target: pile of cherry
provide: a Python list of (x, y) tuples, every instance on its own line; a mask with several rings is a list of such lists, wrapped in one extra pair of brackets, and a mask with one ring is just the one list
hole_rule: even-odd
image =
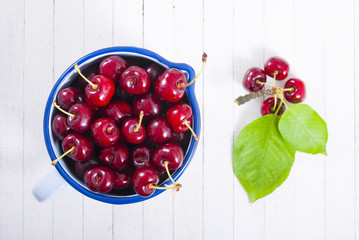
[[(60, 90), (53, 104), (60, 111), (52, 120), (52, 132), (62, 143), (63, 155), (51, 163), (55, 165), (62, 158), (66, 156), (70, 158), (76, 173), (90, 190), (102, 193), (113, 191), (135, 192), (141, 196), (146, 197), (152, 195), (156, 189), (173, 189), (178, 191), (181, 185), (175, 182), (171, 176), (171, 172), (181, 167), (184, 159), (184, 154), (191, 138), (190, 131), (196, 140), (199, 140), (191, 128), (193, 119), (191, 107), (186, 100), (186, 89), (195, 79), (191, 83), (187, 83), (187, 78), (180, 70), (172, 68), (166, 70), (161, 66), (155, 63), (143, 68), (130, 64), (119, 56), (108, 56), (91, 70), (85, 69), (82, 73), (76, 63), (74, 67), (81, 78), (75, 79), (71, 86)], [(158, 187), (160, 180), (163, 176), (171, 178), (172, 184), (164, 187)]]
[[(278, 114), (278, 116), (282, 115), (286, 108), (286, 104), (283, 98), (283, 95), (288, 102), (293, 103), (299, 103), (304, 101), (306, 95), (305, 86), (304, 82), (297, 78), (292, 78), (286, 81), (284, 88), (276, 88), (275, 83), (276, 80), (280, 81), (284, 80), (288, 77), (289, 71), (289, 65), (287, 61), (279, 57), (271, 57), (265, 62), (264, 66), (264, 70), (257, 67), (253, 67), (247, 70), (244, 76), (243, 81), (243, 87), (247, 90), (251, 92), (257, 92), (263, 89), (264, 85), (268, 85), (272, 87), (272, 92), (269, 92), (272, 96), (263, 101), (261, 108), (261, 115), (272, 114)], [(267, 83), (267, 76), (273, 78), (273, 84)], [(268, 92), (262, 95), (262, 96), (267, 95)]]

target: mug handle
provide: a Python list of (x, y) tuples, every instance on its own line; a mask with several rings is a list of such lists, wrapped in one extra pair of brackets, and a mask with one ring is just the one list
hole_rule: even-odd
[(32, 190), (32, 193), (36, 199), (40, 202), (43, 202), (52, 198), (59, 193), (65, 189), (68, 185), (68, 184), (62, 177), (56, 169), (57, 168), (54, 168), (50, 171), (37, 182), (34, 186)]

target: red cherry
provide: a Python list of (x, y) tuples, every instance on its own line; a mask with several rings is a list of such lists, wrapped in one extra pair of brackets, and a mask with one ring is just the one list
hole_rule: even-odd
[(102, 163), (113, 168), (113, 169), (117, 171), (125, 169), (126, 167), (130, 161), (130, 154), (127, 146), (122, 144), (118, 144), (109, 148), (104, 148), (100, 150), (99, 158), (101, 162)]
[(147, 72), (143, 69), (139, 67), (135, 66), (132, 66), (128, 68), (122, 73), (120, 80), (120, 86), (127, 92), (131, 94), (138, 95), (145, 94), (150, 89), (151, 81), (149, 76)]
[(61, 114), (57, 114), (54, 118), (52, 122), (52, 130), (54, 134), (59, 140), (63, 140), (65, 136), (69, 134), (71, 132), (71, 128), (68, 126), (67, 122), (67, 118), (65, 115)]
[(154, 86), (154, 90), (157, 96), (162, 100), (169, 102), (176, 102), (182, 99), (186, 90), (187, 79), (184, 74), (180, 70), (172, 68), (168, 69), (160, 75), (156, 81)]
[(152, 142), (152, 143), (157, 144), (163, 143), (169, 141), (172, 137), (172, 130), (169, 124), (165, 118), (163, 118), (159, 117), (154, 119), (148, 124), (147, 129), (147, 135)]
[(112, 190), (114, 186), (116, 176), (115, 175), (114, 171), (109, 168), (105, 166), (97, 165), (98, 166), (94, 166), (87, 170), (84, 176), (84, 182), (89, 189), (93, 191), (102, 193), (106, 193)]
[(184, 158), (183, 152), (180, 146), (174, 143), (167, 143), (163, 145), (162, 145), (155, 150), (152, 157), (152, 161), (155, 166), (161, 171), (166, 171), (165, 163), (167, 160), (168, 164), (168, 170), (175, 170), (182, 166)]
[(263, 89), (264, 85), (257, 82), (259, 81), (265, 83), (266, 81), (266, 76), (265, 72), (262, 69), (255, 67), (252, 68), (248, 69), (244, 76), (243, 81), (243, 87), (247, 90), (251, 92), (256, 92), (262, 89)]
[(67, 154), (67, 156), (76, 161), (83, 162), (85, 162), (90, 159), (91, 156), (94, 150), (94, 148), (91, 140), (88, 138), (80, 134), (76, 133), (69, 133), (64, 139), (62, 143), (62, 148), (64, 152), (65, 152), (69, 151), (73, 146), (75, 150), (73, 150)]
[(150, 65), (146, 70), (150, 77), (153, 82), (155, 82), (160, 75), (165, 71), (165, 68), (160, 65), (156, 63), (154, 63)]
[(108, 104), (113, 96), (115, 91), (115, 87), (112, 81), (108, 78), (102, 75), (95, 75), (91, 80), (91, 84), (87, 85), (85, 89), (85, 93), (86, 97), (93, 105), (98, 106), (104, 106)]
[(144, 141), (146, 137), (146, 131), (142, 124), (139, 125), (139, 120), (136, 118), (127, 118), (122, 124), (121, 128), (121, 132), (125, 138), (127, 142), (134, 144), (138, 144)]
[(288, 76), (289, 70), (289, 65), (287, 61), (279, 57), (271, 57), (265, 62), (264, 69), (265, 73), (269, 76), (273, 78), (274, 78), (274, 75), (276, 75), (275, 79), (278, 80), (283, 80)]
[(121, 75), (128, 67), (128, 65), (126, 61), (122, 58), (118, 56), (110, 56), (106, 58), (100, 63), (99, 69), (100, 73), (100, 74), (105, 76), (110, 79), (114, 83), (115, 83), (120, 79)]
[[(292, 78), (287, 81), (284, 87), (285, 91), (284, 92), (284, 95), (287, 101), (293, 103), (299, 103), (305, 100), (306, 94), (305, 85), (303, 81), (299, 79), (295, 78)], [(290, 90), (288, 91), (285, 90)]]
[(133, 111), (136, 116), (139, 116), (141, 111), (145, 112), (144, 113), (144, 118), (154, 117), (159, 115), (161, 113), (162, 109), (160, 100), (152, 93), (146, 93), (146, 94), (139, 96), (135, 97), (133, 100), (132, 105)]
[(93, 118), (92, 112), (90, 108), (87, 104), (83, 103), (77, 103), (70, 107), (69, 111), (67, 111), (71, 114), (67, 117), (67, 123), (69, 127), (73, 130), (77, 132), (86, 132), (90, 128)]
[(150, 186), (157, 186), (159, 179), (158, 172), (152, 167), (143, 167), (138, 169), (137, 169), (134, 174), (132, 180), (132, 184), (136, 193), (143, 197), (147, 197), (151, 195), (155, 192), (155, 189)]
[(75, 162), (75, 171), (78, 176), (83, 179), (84, 176), (87, 170), (93, 166), (98, 165), (98, 164), (97, 160), (91, 159), (83, 163), (79, 162)]
[(69, 87), (61, 90), (59, 92), (57, 96), (57, 102), (60, 107), (66, 111), (73, 105), (77, 103), (81, 103), (84, 102), (84, 94), (78, 89), (73, 87)]
[(120, 131), (113, 120), (109, 118), (100, 118), (93, 122), (91, 126), (91, 131), (93, 138), (93, 139), (99, 146), (104, 147), (110, 147), (114, 145), (119, 139), (120, 135)]
[(131, 158), (132, 164), (135, 169), (142, 168), (140, 167), (152, 166), (151, 157), (151, 151), (149, 147), (145, 145), (141, 145), (143, 146), (136, 146), (132, 151)]
[(130, 186), (131, 186), (132, 182), (132, 174), (128, 171), (120, 171), (122, 172), (117, 172), (115, 173), (116, 177), (115, 178), (114, 189), (120, 189), (118, 190), (124, 189)]
[(173, 130), (179, 132), (185, 132), (189, 130), (189, 128), (182, 122), (186, 121), (191, 127), (192, 123), (192, 110), (191, 108), (188, 104), (181, 102), (172, 106), (168, 109), (166, 113), (166, 117)]
[[(281, 100), (279, 99), (277, 99), (277, 104), (275, 109), (273, 109), (275, 101), (275, 100), (272, 96), (264, 101), (263, 102), (261, 108), (261, 114), (263, 115), (270, 114), (274, 114), (277, 110), (280, 104)], [(279, 111), (278, 112), (278, 116), (281, 116), (285, 110), (285, 107), (283, 103)]]
[(108, 117), (112, 119), (117, 123), (115, 124), (121, 124), (123, 120), (127, 117), (129, 117), (132, 115), (132, 111), (131, 106), (128, 102), (124, 101), (114, 101), (112, 102), (111, 102), (105, 107), (103, 111), (103, 115), (104, 117)]

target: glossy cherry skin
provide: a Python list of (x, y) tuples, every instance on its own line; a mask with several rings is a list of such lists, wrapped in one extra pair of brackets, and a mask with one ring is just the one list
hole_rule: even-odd
[(127, 92), (120, 87), (119, 84), (115, 86), (117, 87), (116, 88), (114, 98), (120, 100), (131, 100), (133, 96), (133, 95)]
[(269, 76), (273, 78), (274, 77), (274, 73), (277, 72), (276, 79), (277, 80), (283, 80), (288, 76), (289, 70), (289, 65), (287, 61), (279, 57), (271, 57), (265, 62), (264, 69), (265, 73)]
[[(262, 115), (273, 114), (275, 113), (279, 106), (281, 101), (280, 99), (277, 99), (277, 105), (275, 110), (273, 112), (273, 109), (275, 101), (273, 97), (271, 97), (263, 101), (261, 108), (261, 113)], [(278, 116), (281, 116), (285, 110), (285, 107), (283, 103), (279, 111), (278, 112)]]
[(165, 118), (160, 117), (152, 120), (151, 121), (147, 126), (147, 135), (149, 139), (150, 139), (152, 143), (157, 144), (163, 143), (169, 141), (172, 137), (172, 131), (171, 127), (168, 122)]
[(89, 189), (95, 192), (106, 193), (112, 190), (114, 186), (115, 180), (116, 179), (115, 172), (109, 168), (105, 166), (98, 165), (92, 167), (87, 170), (84, 176), (84, 182)]
[(70, 107), (70, 108), (68, 112), (75, 115), (75, 117), (69, 116), (67, 118), (67, 123), (70, 128), (74, 131), (79, 132), (86, 132), (90, 127), (93, 120), (93, 116), (92, 111), (89, 106), (88, 104), (82, 103), (77, 103)]
[(133, 111), (136, 116), (139, 116), (141, 111), (145, 112), (144, 113), (144, 118), (154, 117), (159, 115), (162, 111), (162, 108), (160, 100), (152, 93), (146, 93), (146, 94), (139, 96), (138, 96), (133, 99), (132, 106)]
[(69, 87), (61, 90), (59, 92), (57, 96), (57, 103), (62, 109), (66, 111), (73, 105), (77, 103), (83, 103), (84, 101), (84, 94), (78, 89), (73, 87)]
[(284, 94), (285, 97), (288, 102), (295, 103), (299, 103), (305, 100), (306, 96), (306, 91), (304, 82), (302, 80), (295, 78), (291, 78), (293, 79), (289, 79), (285, 84), (284, 88), (287, 89), (293, 88), (293, 91), (285, 91)]
[(120, 80), (120, 87), (130, 94), (139, 95), (147, 93), (150, 88), (151, 84), (151, 80), (146, 70), (136, 66), (132, 66), (128, 68), (122, 73)]
[(69, 134), (71, 132), (71, 128), (68, 126), (67, 122), (67, 118), (65, 115), (61, 114), (57, 114), (54, 118), (52, 122), (52, 131), (54, 134), (59, 140), (63, 140), (65, 136)]
[(134, 144), (138, 144), (144, 141), (146, 137), (146, 131), (142, 123), (137, 132), (134, 131), (137, 126), (138, 126), (139, 120), (138, 118), (131, 118), (133, 117), (125, 119), (121, 126), (121, 132), (122, 134), (125, 138), (127, 142)]
[(147, 167), (152, 166), (151, 157), (151, 150), (148, 146), (144, 145), (140, 146), (137, 146), (132, 150), (131, 157), (132, 166), (136, 169), (143, 167)]
[(100, 74), (105, 76), (110, 79), (114, 83), (115, 83), (120, 79), (121, 75), (128, 67), (128, 65), (126, 61), (122, 58), (118, 56), (110, 56), (102, 60), (102, 61), (99, 66), (99, 70)]
[(159, 171), (164, 171), (166, 170), (165, 165), (165, 161), (169, 162), (168, 163), (168, 169), (171, 170), (175, 170), (182, 166), (184, 158), (184, 155), (182, 149), (178, 144), (174, 143), (167, 143), (163, 145), (162, 145), (155, 150), (152, 156), (152, 161), (153, 163)]
[(91, 140), (88, 138), (80, 134), (76, 133), (70, 133), (63, 139), (62, 144), (62, 150), (65, 152), (69, 150), (73, 147), (75, 147), (75, 149), (68, 154), (66, 155), (75, 161), (84, 162), (88, 161), (93, 153), (94, 149), (94, 147)]
[(191, 127), (192, 123), (192, 110), (191, 108), (188, 104), (181, 102), (172, 106), (168, 109), (166, 113), (166, 117), (173, 130), (179, 132), (185, 132), (189, 130), (187, 126), (182, 123), (186, 120)]
[(115, 180), (114, 189), (124, 189), (128, 187), (132, 184), (132, 176), (129, 171), (122, 171), (120, 172), (116, 172), (115, 175), (116, 175)]
[(127, 146), (123, 144), (116, 144), (116, 145), (109, 148), (104, 148), (100, 150), (99, 156), (100, 162), (104, 164), (113, 168), (114, 170), (119, 171), (125, 169), (128, 164), (130, 161), (130, 154), (129, 150)]
[(154, 63), (150, 65), (146, 70), (150, 77), (153, 82), (155, 82), (160, 75), (165, 71), (165, 68), (156, 63)]
[(165, 101), (168, 102), (176, 102), (182, 99), (185, 93), (186, 89), (187, 88), (180, 85), (185, 85), (187, 84), (187, 80), (185, 76), (181, 71), (177, 69), (171, 68), (172, 69), (168, 69), (160, 75), (156, 81), (154, 86), (154, 90), (156, 94), (160, 99)]
[(97, 160), (91, 159), (83, 163), (79, 162), (75, 162), (75, 171), (78, 176), (83, 179), (84, 176), (87, 170), (93, 166), (100, 164), (96, 161)]
[(249, 91), (252, 92), (256, 92), (263, 89), (264, 85), (259, 83), (257, 83), (257, 81), (262, 82), (266, 82), (266, 76), (265, 72), (262, 69), (255, 67), (248, 69), (244, 76), (242, 83), (244, 88)]
[(112, 101), (114, 102), (110, 102), (103, 110), (103, 116), (106, 117), (110, 118), (114, 120), (116, 124), (121, 124), (124, 119), (128, 117), (132, 116), (132, 110), (131, 106), (128, 102), (124, 101)]
[(155, 186), (157, 186), (157, 185), (159, 181), (159, 177), (158, 173), (155, 168), (151, 167), (143, 167), (136, 170), (132, 178), (132, 184), (134, 189), (137, 194), (143, 197), (147, 197), (151, 195), (155, 192), (155, 189), (151, 188), (150, 186), (151, 184)]
[(97, 88), (95, 89), (89, 84), (86, 86), (85, 91), (86, 98), (90, 101), (93, 105), (101, 107), (106, 105), (110, 102), (112, 97), (114, 94), (115, 90), (115, 86), (113, 82), (108, 78), (102, 75), (95, 75), (91, 80), (92, 83), (97, 85)]
[(110, 147), (114, 145), (119, 139), (120, 135), (120, 131), (113, 120), (109, 118), (100, 118), (93, 122), (91, 126), (91, 132), (95, 143), (102, 147)]

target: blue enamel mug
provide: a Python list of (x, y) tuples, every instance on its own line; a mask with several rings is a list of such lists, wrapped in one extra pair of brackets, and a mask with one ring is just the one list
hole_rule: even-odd
[[(91, 191), (69, 168), (62, 159), (56, 164), (53, 170), (43, 177), (34, 187), (32, 192), (36, 199), (42, 202), (51, 198), (69, 185), (86, 196), (99, 201), (112, 204), (128, 204), (143, 201), (154, 197), (165, 191), (157, 189), (150, 197), (142, 197), (136, 194), (121, 196), (109, 193), (104, 194)], [(137, 59), (144, 59), (144, 61), (151, 61), (160, 65), (167, 69), (170, 68), (176, 68), (182, 71), (187, 78), (188, 82), (192, 80), (195, 76), (193, 68), (186, 64), (180, 63), (174, 63), (167, 60), (155, 53), (146, 49), (133, 47), (111, 47), (98, 50), (87, 55), (76, 61), (81, 69), (85, 69), (96, 62), (100, 62), (103, 58), (113, 55), (117, 55), (125, 57), (133, 57)], [(52, 120), (56, 112), (52, 103), (56, 98), (59, 91), (65, 87), (69, 86), (78, 76), (73, 63), (61, 76), (57, 81), (51, 91), (46, 104), (43, 125), (43, 130), (45, 142), (50, 159), (49, 163), (62, 155), (61, 143), (54, 136), (51, 128)], [(198, 104), (195, 95), (195, 83), (186, 88), (189, 102), (193, 111), (193, 129), (198, 136), (200, 133), (200, 113)], [(172, 176), (175, 181), (180, 177), (188, 166), (193, 157), (198, 144), (192, 137), (188, 146), (182, 166), (174, 172)], [(173, 182), (168, 178), (161, 186), (165, 184), (169, 185)]]

